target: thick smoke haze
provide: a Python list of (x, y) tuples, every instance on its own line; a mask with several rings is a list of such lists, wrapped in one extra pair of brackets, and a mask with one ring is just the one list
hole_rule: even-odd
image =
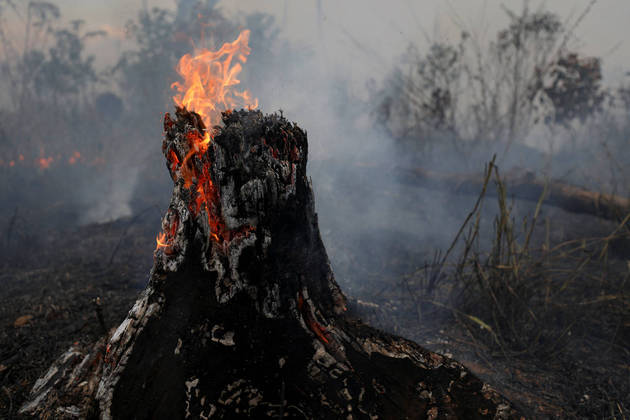
[[(364, 165), (385, 169), (400, 165), (411, 166), (419, 163), (395, 146), (395, 141), (375, 123), (379, 116), (376, 92), (385, 87), (384, 81), (396, 67), (405, 65), (404, 54), (412, 44), (420, 51), (426, 51), (433, 42), (456, 43), (463, 31), (471, 33), (482, 43), (493, 39), (497, 31), (509, 22), (502, 3), (493, 1), (399, 1), (395, 2), (363, 1), (248, 1), (218, 2), (214, 8), (242, 29), (252, 22), (256, 22), (251, 42), (254, 52), (243, 73), (243, 84), (259, 99), (262, 112), (282, 111), (287, 118), (296, 122), (309, 133), (310, 171), (317, 194), (321, 196), (317, 201), (324, 231), (361, 234), (370, 229), (383, 229), (411, 235), (413, 244), (426, 237), (441, 238), (435, 245), (446, 246), (457, 224), (439, 217), (449, 214), (457, 220), (466, 214), (468, 198), (456, 205), (433, 200), (435, 193), (407, 188), (351, 168), (360, 168)], [(76, 219), (82, 223), (103, 222), (129, 216), (134, 212), (133, 200), (146, 195), (147, 189), (163, 192), (153, 196), (162, 204), (168, 199), (169, 183), (159, 151), (161, 133), (160, 120), (163, 112), (171, 111), (173, 106), (167, 99), (161, 104), (146, 92), (125, 101), (126, 111), (133, 110), (139, 131), (115, 132), (106, 149), (106, 166), (95, 180), (73, 182), (81, 215)], [(622, 0), (603, 3), (582, 1), (529, 2), (531, 10), (545, 9), (555, 13), (575, 28), (567, 42), (570, 47), (602, 58), (604, 81), (610, 85), (621, 83), (630, 64), (630, 45), (624, 41), (624, 18), (630, 14), (630, 4)], [(137, 47), (126, 22), (137, 19), (139, 12), (160, 8), (179, 14), (178, 20), (195, 19), (194, 2), (168, 0), (127, 2), (120, 0), (103, 3), (58, 0), (62, 22), (83, 19), (85, 31), (103, 30), (107, 35), (86, 40), (86, 53), (93, 55), (95, 68), (107, 75), (123, 54)], [(505, 156), (501, 154), (502, 145), (484, 144), (464, 156), (451, 153), (450, 146), (438, 145), (432, 158), (421, 163), (434, 169), (456, 173), (479, 172), (496, 152), (503, 171), (515, 166), (536, 170), (550, 167), (542, 156), (549, 151), (549, 142), (533, 129), (528, 148), (518, 149)], [(553, 175), (575, 174), (583, 156), (577, 156), (551, 166)], [(126, 85), (114, 82), (107, 85), (97, 84), (94, 89), (114, 92), (124, 98)], [(555, 133), (555, 147), (578, 136), (573, 132)], [(164, 85), (151, 87), (156, 91), (165, 91), (176, 76), (173, 72), (173, 80), (161, 80)], [(158, 186), (149, 187), (141, 174), (148, 172)], [(210, 47), (230, 39), (208, 36)], [(19, 19), (6, 24), (18, 34), (21, 23)], [(270, 16), (269, 20), (247, 20), (260, 13)], [(216, 29), (211, 22), (199, 27), (210, 33)], [(273, 37), (262, 40), (255, 36), (273, 31)], [(588, 177), (572, 175), (574, 182), (586, 182)], [(354, 196), (346, 194), (343, 189), (357, 192)], [(424, 202), (419, 212), (415, 204)]]
[[(90, 301), (100, 295), (107, 321), (125, 313), (137, 292), (144, 287), (173, 187), (162, 149), (165, 112), (175, 112), (172, 84), (180, 80), (176, 68), (179, 58), (201, 47), (216, 51), (248, 28), (250, 51), (237, 85), (257, 98), (262, 113), (280, 113), (308, 133), (308, 163), (321, 235), (337, 281), (349, 299), (349, 313), (466, 364), (475, 374), (531, 409), (533, 418), (627, 418), (630, 329), (628, 314), (630, 243), (630, 200), (630, 57), (628, 0), (390, 0), (85, 0), (0, 0), (0, 256), (3, 328), (0, 335), (17, 353), (0, 349), (0, 414), (19, 405), (4, 385), (26, 396), (26, 386), (57, 353), (44, 354), (33, 341), (56, 345), (77, 332), (99, 329), (100, 308)], [(30, 362), (32, 353), (42, 353), (39, 362)], [(20, 325), (27, 311), (37, 314)]]
[[(371, 231), (378, 239), (403, 241), (410, 250), (429, 240), (432, 249), (446, 247), (473, 202), (471, 197), (447, 198), (423, 189), (405, 187), (378, 173), (361, 171), (363, 166), (387, 170), (397, 166), (423, 165), (430, 168), (453, 173), (481, 172), (485, 163), (498, 153), (500, 166), (506, 171), (515, 166), (536, 170), (546, 169), (548, 165), (543, 155), (549, 151), (549, 142), (533, 131), (530, 148), (517, 149), (508, 155), (501, 155), (502, 145), (484, 144), (464, 156), (452, 152), (448, 145), (438, 145), (431, 159), (419, 163), (395, 146), (395, 141), (378, 126), (377, 92), (385, 86), (384, 81), (397, 66), (405, 65), (403, 56), (411, 44), (423, 52), (434, 42), (456, 43), (463, 31), (472, 33), (481, 44), (490, 40), (509, 22), (502, 3), (491, 1), (399, 1), (395, 2), (361, 1), (337, 2), (318, 0), (302, 2), (282, 1), (218, 2), (215, 8), (242, 29), (248, 26), (248, 16), (267, 14), (271, 19), (257, 21), (251, 42), (254, 52), (243, 73), (244, 86), (259, 98), (262, 112), (282, 111), (287, 118), (297, 123), (309, 133), (310, 167), (325, 239), (335, 260), (335, 247), (345, 237), (347, 246), (363, 242), (361, 238)], [(105, 168), (96, 179), (74, 185), (77, 205), (82, 208), (78, 221), (82, 223), (104, 222), (132, 215), (139, 205), (131, 203), (151, 190), (157, 205), (163, 207), (168, 197), (169, 183), (159, 150), (162, 113), (172, 110), (172, 102), (154, 103), (153, 99), (141, 95), (124, 103), (128, 111), (131, 107), (144, 131), (115, 133)], [(529, 4), (532, 11), (544, 7), (576, 26), (567, 42), (570, 47), (602, 58), (604, 80), (611, 85), (620, 83), (630, 65), (630, 45), (623, 40), (624, 17), (630, 15), (630, 5), (623, 1), (611, 1), (606, 4), (582, 0)], [(127, 27), (128, 20), (135, 20), (140, 12), (160, 8), (179, 14), (178, 20), (195, 19), (194, 2), (182, 0), (174, 2), (168, 0), (133, 2), (114, 1), (105, 3), (58, 0), (63, 22), (84, 19), (86, 31), (103, 30), (107, 36), (87, 40), (85, 53), (93, 55), (96, 69), (105, 72), (110, 70), (125, 52), (137, 47)], [(572, 160), (552, 165), (553, 174), (575, 173), (583, 156), (575, 156)], [(125, 96), (124, 84), (95, 87)], [(209, 36), (209, 48), (230, 39)], [(574, 133), (559, 133), (554, 140), (567, 142)], [(267, 41), (255, 37), (268, 31), (275, 35)], [(165, 80), (154, 90), (163, 91), (173, 80)], [(203, 30), (212, 33), (214, 23), (210, 22)], [(151, 186), (147, 185), (146, 172), (151, 174)], [(390, 232), (385, 236), (373, 232)], [(427, 248), (420, 252), (426, 258)]]
[[(503, 6), (520, 8), (519, 2), (450, 0), (396, 1), (389, 2), (356, 0), (340, 2), (321, 0), (304, 1), (276, 0), (264, 1), (245, 0), (219, 2), (219, 6), (232, 16), (261, 12), (273, 16), (282, 36), (303, 47), (316, 50), (325, 61), (320, 63), (354, 80), (360, 88), (367, 79), (382, 77), (412, 42), (423, 48), (433, 41), (456, 40), (462, 30), (475, 31), (482, 37), (491, 38), (507, 21)], [(611, 0), (604, 2), (596, 2), (575, 31), (575, 41), (586, 54), (603, 57), (606, 63), (604, 77), (608, 80), (616, 81), (625, 76), (630, 63), (630, 46), (623, 31), (630, 12), (630, 4), (623, 0)], [(105, 29), (109, 37), (91, 46), (91, 53), (98, 52), (96, 58), (99, 65), (106, 66), (130, 43), (125, 37), (124, 23), (144, 7), (176, 8), (173, 0), (79, 2), (72, 0), (58, 0), (65, 20), (83, 19), (94, 29)], [(530, 2), (532, 9), (543, 4), (546, 9), (568, 19), (577, 17), (593, 1), (589, 0), (559, 0), (552, 2)]]

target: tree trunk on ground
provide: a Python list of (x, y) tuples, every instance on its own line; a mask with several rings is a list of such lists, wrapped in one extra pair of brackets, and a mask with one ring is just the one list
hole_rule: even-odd
[(197, 114), (178, 108), (176, 121), (166, 115), (163, 150), (175, 185), (171, 202), (165, 216), (149, 284), (120, 326), (110, 336), (87, 348), (77, 345), (64, 354), (34, 386), (31, 401), (22, 408), (23, 413), (54, 417), (147, 418), (249, 418), (272, 417), (307, 418), (512, 418), (516, 415), (510, 404), (455, 361), (426, 350), (412, 342), (372, 329), (346, 313), (346, 300), (334, 278), (320, 235), (311, 187), (306, 174), (307, 141), (305, 132), (278, 115), (264, 116), (256, 111), (224, 113), (224, 128), (217, 129), (209, 146), (204, 139), (205, 130)]
[[(502, 179), (506, 186), (509, 195), (519, 199), (537, 202), (545, 194), (544, 203), (560, 208), (569, 212), (588, 214), (614, 221), (622, 219), (630, 212), (630, 199), (610, 194), (599, 193), (574, 186), (555, 180), (544, 181), (536, 178), (534, 173), (527, 171), (519, 173), (515, 172), (509, 173)], [(430, 188), (434, 188), (452, 192), (478, 195), (482, 190), (485, 179), (484, 175), (449, 175), (426, 170), (421, 168), (399, 168), (392, 169), (392, 174), (405, 183)], [(497, 190), (490, 185), (487, 194), (497, 195)]]

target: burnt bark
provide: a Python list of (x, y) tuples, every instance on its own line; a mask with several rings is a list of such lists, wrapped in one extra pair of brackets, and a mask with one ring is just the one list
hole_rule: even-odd
[(174, 184), (172, 200), (163, 219), (163, 228), (148, 285), (121, 325), (109, 337), (90, 348), (74, 348), (72, 357), (62, 356), (34, 388), (31, 402), (22, 408), (23, 413), (56, 417), (145, 418), (248, 418), (271, 417), (310, 418), (510, 418), (517, 416), (510, 403), (455, 361), (426, 350), (416, 344), (366, 326), (346, 312), (346, 299), (334, 278), (320, 235), (311, 186), (306, 174), (307, 142), (306, 133), (280, 116), (251, 111), (224, 113), (223, 127), (213, 127), (208, 144), (206, 130), (197, 114), (178, 108), (175, 120), (166, 114), (163, 149)]

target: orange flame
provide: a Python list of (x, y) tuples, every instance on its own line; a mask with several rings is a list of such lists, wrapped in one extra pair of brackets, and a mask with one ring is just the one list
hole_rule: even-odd
[(157, 237), (156, 236), (156, 241), (157, 245), (156, 246), (156, 250), (162, 248), (166, 247), (168, 245), (166, 241), (166, 234), (164, 233), (159, 233)]
[[(245, 63), (251, 50), (248, 45), (250, 30), (244, 30), (239, 35), (237, 39), (230, 43), (226, 43), (217, 51), (202, 49), (196, 52), (194, 56), (187, 54), (180, 58), (177, 70), (184, 82), (175, 82), (170, 86), (178, 91), (173, 99), (178, 106), (183, 106), (198, 113), (202, 118), (205, 125), (210, 128), (218, 124), (221, 120), (221, 112), (238, 107), (256, 108), (259, 102), (247, 91), (238, 92), (232, 88), (240, 83), (237, 77), (243, 68), (241, 63)], [(210, 139), (207, 135), (203, 143), (206, 147)]]
[(176, 216), (174, 219), (171, 217), (169, 226), (166, 232), (162, 232), (157, 235), (156, 240), (156, 246), (155, 251), (164, 248), (165, 253), (169, 253), (172, 251), (171, 247), (176, 234), (179, 224), (179, 220)]
[(50, 157), (43, 158), (43, 157), (38, 159), (38, 166), (42, 169), (48, 169), (53, 161), (54, 160), (52, 156), (48, 156)]

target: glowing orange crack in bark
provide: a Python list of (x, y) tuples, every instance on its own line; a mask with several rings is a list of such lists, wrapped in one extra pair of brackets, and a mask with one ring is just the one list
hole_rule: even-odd
[(329, 333), (326, 328), (317, 322), (313, 317), (311, 313), (309, 305), (305, 301), (301, 292), (298, 295), (297, 306), (298, 310), (302, 315), (302, 316), (309, 328), (320, 340), (326, 344), (329, 344)]
[(157, 235), (156, 240), (156, 249), (164, 249), (164, 253), (170, 254), (174, 252), (171, 245), (175, 237), (179, 223), (179, 219), (177, 214), (171, 213), (170, 215), (171, 219), (172, 219), (167, 233), (162, 232)]

